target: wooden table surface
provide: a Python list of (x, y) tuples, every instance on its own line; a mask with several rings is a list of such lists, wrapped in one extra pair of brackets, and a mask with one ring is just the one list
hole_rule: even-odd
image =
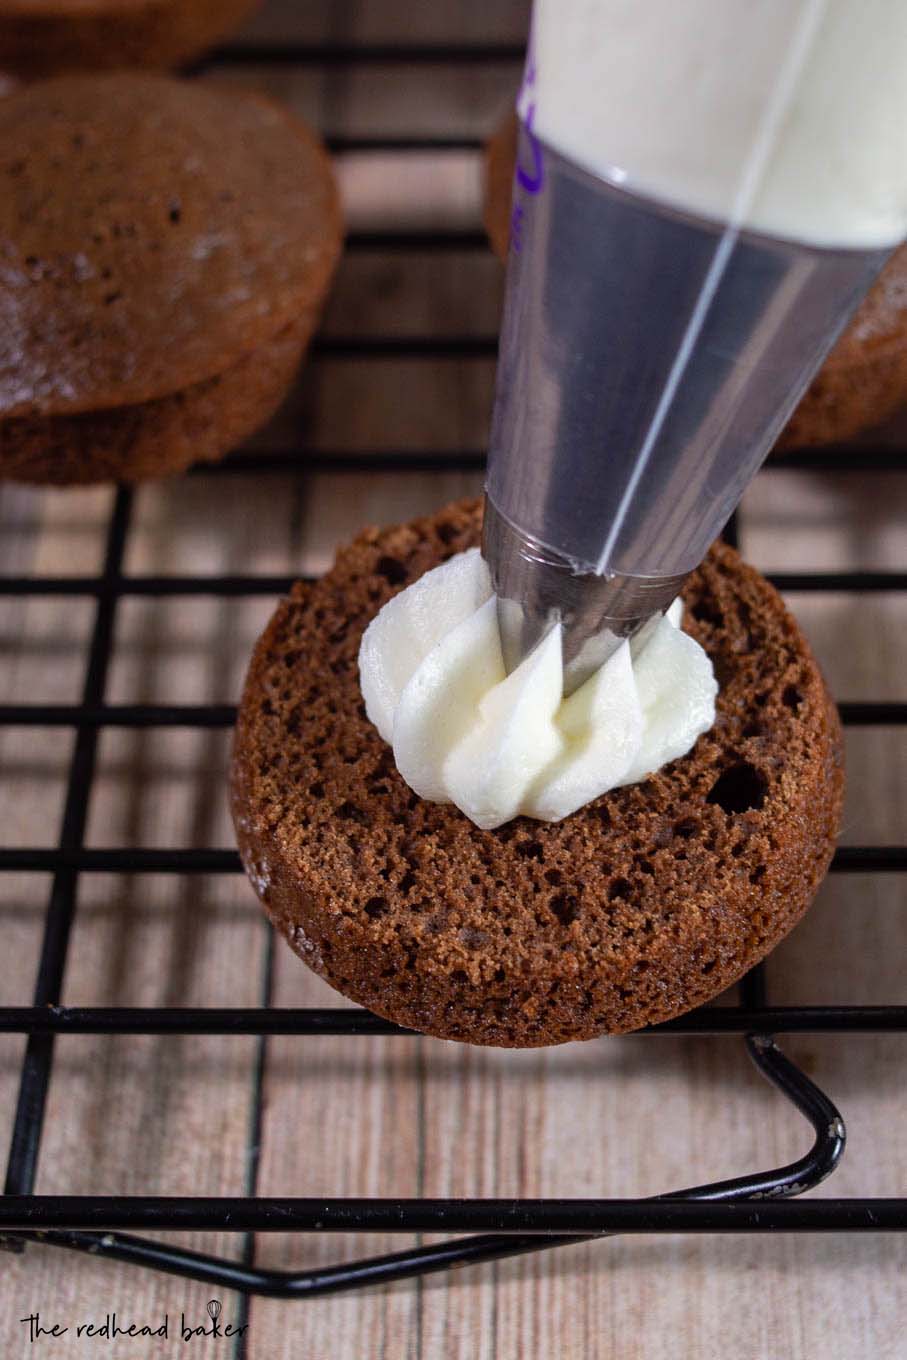
[[(906, 1353), (903, 1237), (635, 1237), (588, 1244), (379, 1290), (296, 1303), (252, 1300), (244, 1351), (225, 1340), (179, 1340), (179, 1316), (204, 1324), (212, 1288), (40, 1246), (0, 1258), (0, 1337), (3, 1356), (241, 1356), (301, 1360), (679, 1360), (724, 1355), (740, 1360), (892, 1360)], [(739, 1039), (627, 1038), (517, 1054), (409, 1039), (275, 1039), (267, 1042), (258, 1190), (269, 1195), (636, 1196), (780, 1164), (803, 1153), (810, 1139), (803, 1121), (750, 1068)], [(315, 572), (329, 565), (335, 546), (366, 523), (392, 523), (481, 488), (478, 474), (307, 472), (304, 449), (446, 451), (484, 447), (494, 367), (488, 358), (313, 359), (280, 416), (253, 446), (301, 450), (285, 473), (196, 476), (139, 490), (126, 555), (127, 571), (183, 574)], [(242, 1194), (247, 1183), (256, 1040), (242, 1037), (96, 1038), (58, 1040), (36, 1189), (45, 1194)], [(261, 1001), (268, 932), (244, 877), (83, 874), (63, 996), (66, 1004), (255, 1006)], [(332, 135), (487, 134), (515, 88), (515, 63), (240, 64), (221, 62), (204, 77), (268, 87)], [(98, 847), (232, 846), (225, 794), (228, 731), (104, 729), (85, 842)], [(742, 547), (762, 569), (904, 568), (907, 474), (793, 471), (778, 464), (762, 472), (743, 502)], [(270, 598), (127, 598), (118, 605), (108, 702), (235, 702), (250, 649), (274, 602)], [(907, 927), (900, 874), (829, 878), (809, 916), (770, 960), (769, 998), (776, 1003), (903, 1002)], [(494, 334), (502, 281), (490, 251), (358, 250), (345, 258), (323, 329), (333, 336)], [(819, 1195), (898, 1195), (907, 1192), (903, 1038), (822, 1036), (792, 1039), (783, 1046), (841, 1106), (851, 1135), (843, 1165)], [(411, 5), (392, 0), (271, 0), (246, 31), (254, 39), (347, 42), (519, 41), (527, 18), (523, 0)], [(479, 226), (479, 154), (346, 151), (337, 158), (350, 228)], [(840, 699), (905, 699), (907, 601), (901, 593), (798, 595), (791, 600)], [(0, 690), (5, 702), (79, 702), (94, 608), (90, 599), (0, 600)], [(83, 574), (100, 568), (111, 490), (46, 491), (10, 486), (0, 490), (0, 568), (4, 573)], [(73, 734), (64, 728), (0, 730), (0, 845), (55, 845)], [(848, 732), (849, 784), (843, 843), (882, 844), (904, 839), (906, 729), (854, 728)], [(30, 1004), (49, 882), (47, 874), (0, 874), (0, 1002)], [(414, 1238), (273, 1235), (256, 1240), (257, 1261), (288, 1270), (401, 1248)], [(280, 944), (274, 956), (274, 1004), (337, 1004), (337, 997)], [(168, 1341), (89, 1341), (74, 1329), (116, 1310), (120, 1325), (171, 1323)], [(8, 1139), (24, 1041), (0, 1038), (0, 1132)], [(198, 1248), (237, 1255), (243, 1242), (228, 1232), (179, 1237)], [(31, 1343), (23, 1317), (70, 1330)], [(222, 1293), (223, 1321), (241, 1317), (239, 1298)], [(905, 424), (880, 436), (907, 443)]]

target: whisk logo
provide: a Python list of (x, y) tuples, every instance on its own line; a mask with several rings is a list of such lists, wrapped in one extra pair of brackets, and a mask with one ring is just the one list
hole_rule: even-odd
[(245, 1334), (248, 1324), (236, 1327), (229, 1323), (221, 1323), (222, 1304), (218, 1299), (211, 1299), (206, 1306), (209, 1322), (193, 1325), (187, 1321), (184, 1313), (180, 1314), (180, 1334), (183, 1341), (188, 1342), (197, 1338), (215, 1339), (236, 1337)]
[(227, 1340), (246, 1334), (249, 1324), (238, 1325), (222, 1320), (222, 1303), (217, 1299), (211, 1299), (206, 1306), (207, 1319), (197, 1319), (180, 1312), (178, 1326), (172, 1325), (170, 1313), (152, 1322), (142, 1322), (125, 1318), (115, 1312), (106, 1314), (103, 1320), (88, 1320), (72, 1323), (53, 1321), (37, 1312), (21, 1319), (20, 1324), (27, 1328), (29, 1343), (34, 1344), (50, 1339), (58, 1339), (68, 1334), (79, 1340), (100, 1342), (128, 1338), (150, 1337), (188, 1343), (199, 1340)]

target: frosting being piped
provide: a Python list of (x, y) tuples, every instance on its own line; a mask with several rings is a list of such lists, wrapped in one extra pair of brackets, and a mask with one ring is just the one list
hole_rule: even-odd
[(492, 829), (519, 815), (557, 822), (615, 786), (636, 782), (689, 750), (714, 721), (717, 686), (709, 659), (698, 643), (680, 630), (682, 603), (676, 600), (666, 616), (651, 620), (632, 642), (625, 642), (583, 686), (564, 699), (560, 627), (552, 630), (509, 676), (505, 672), (497, 623), (497, 605), (486, 565), (478, 549), (470, 549), (432, 570), (388, 602), (365, 631), (359, 653), (360, 682), (368, 716), (393, 749), (397, 768), (409, 787), (427, 800), (454, 804), (481, 829)]

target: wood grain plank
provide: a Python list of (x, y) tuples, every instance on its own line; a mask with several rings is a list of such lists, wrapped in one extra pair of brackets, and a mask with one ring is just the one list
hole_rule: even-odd
[[(326, 1038), (306, 1039), (283, 1038), (269, 1041), (260, 1188), (266, 1194), (408, 1196), (422, 1194), (420, 1170), (423, 1157), (420, 1111), (423, 1071), (418, 1040)], [(388, 1289), (336, 1295), (289, 1306), (279, 1301), (253, 1300), (251, 1320), (255, 1356), (290, 1357), (325, 1354), (393, 1360), (410, 1354), (418, 1329), (419, 1291), (403, 1283)], [(307, 1269), (381, 1254), (411, 1246), (415, 1238), (397, 1235), (321, 1235), (300, 1236), (268, 1235), (257, 1238), (257, 1260), (277, 1269)], [(279, 941), (275, 974), (275, 1005), (336, 1005), (344, 1002), (308, 970)]]

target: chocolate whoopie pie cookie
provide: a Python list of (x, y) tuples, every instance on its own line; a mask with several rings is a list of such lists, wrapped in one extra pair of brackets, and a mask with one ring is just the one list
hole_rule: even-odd
[(493, 831), (479, 831), (455, 807), (423, 801), (399, 778), (391, 751), (367, 719), (358, 683), (357, 653), (365, 626), (392, 595), (449, 556), (480, 542), (481, 504), (468, 500), (407, 526), (367, 531), (339, 554), (334, 568), (315, 585), (298, 585), (278, 607), (253, 654), (239, 713), (232, 770), (232, 811), (243, 861), (267, 913), (295, 951), (337, 990), (388, 1019), (440, 1037), (501, 1046), (538, 1046), (626, 1031), (668, 1019), (712, 998), (757, 962), (790, 930), (808, 906), (832, 858), (843, 796), (842, 741), (838, 716), (808, 645), (774, 589), (730, 549), (718, 543), (684, 589), (685, 627), (710, 654), (720, 686), (716, 724), (687, 754), (637, 785), (614, 790), (555, 825), (521, 818)]
[[(845, 441), (867, 428), (883, 423), (907, 403), (907, 244), (895, 252), (804, 395), (775, 445), (776, 451)], [(486, 148), (484, 222), (493, 250), (504, 261), (509, 247), (511, 195), (517, 143), (517, 118), (511, 113), (491, 137)]]
[(29, 78), (79, 70), (130, 67), (172, 67), (190, 60), (239, 25), (258, 5), (261, 0), (0, 0), (0, 69)]
[(317, 322), (340, 252), (342, 230), (337, 191), (328, 158), (313, 133), (277, 105), (261, 97), (153, 75), (133, 73), (60, 78), (24, 87), (0, 102), (0, 476), (33, 482), (74, 483), (165, 476), (199, 460), (219, 458), (268, 419), (287, 390)]

